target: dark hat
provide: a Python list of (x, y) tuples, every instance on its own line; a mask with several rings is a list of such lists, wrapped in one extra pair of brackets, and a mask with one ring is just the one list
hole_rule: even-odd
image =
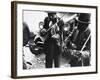
[(89, 24), (90, 22), (90, 20), (91, 14), (85, 13), (81, 13), (79, 16), (78, 21), (81, 23), (85, 23)]
[(50, 11), (46, 12), (49, 14), (47, 15), (56, 14), (56, 12), (48, 12)]

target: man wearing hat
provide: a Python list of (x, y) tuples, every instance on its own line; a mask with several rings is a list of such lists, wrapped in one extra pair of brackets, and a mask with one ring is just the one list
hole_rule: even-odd
[(77, 46), (77, 49), (80, 50), (81, 50), (82, 47), (85, 41), (83, 41), (85, 37), (87, 40), (87, 37), (90, 33), (90, 28), (89, 27), (91, 15), (88, 13), (81, 13), (80, 12), (79, 17), (77, 21), (79, 33), (78, 34), (76, 42)]
[[(81, 54), (81, 56), (83, 60), (83, 63), (82, 60), (78, 57), (73, 56), (73, 57), (70, 62), (71, 67), (79, 66), (83, 66), (81, 65), (85, 66), (89, 66), (90, 64), (90, 51), (91, 45), (90, 47), (91, 39), (90, 37), (89, 40), (88, 38), (90, 34), (91, 32), (89, 27), (91, 15), (88, 13), (81, 13), (80, 12), (79, 17), (77, 21), (77, 22), (78, 32), (79, 30), (77, 37), (75, 41), (76, 47), (77, 45), (77, 50), (80, 51), (81, 51), (81, 53), (79, 52), (75, 52)], [(84, 49), (82, 50), (84, 43), (85, 45)], [(85, 43), (87, 41), (86, 45)], [(86, 40), (88, 39), (88, 41)]]
[(48, 34), (46, 39), (44, 43), (44, 51), (46, 55), (45, 60), (46, 58), (46, 65), (45, 63), (46, 68), (52, 68), (53, 67), (53, 63), (54, 63), (54, 67), (59, 67), (59, 63), (60, 49), (57, 43), (58, 43), (57, 40), (57, 38), (60, 38), (60, 34), (59, 33), (58, 34), (56, 30), (56, 34), (55, 38), (52, 34), (53, 33), (55, 33), (55, 31), (51, 30), (53, 29), (47, 30), (51, 27), (55, 25), (55, 26), (58, 26), (56, 25), (55, 24), (59, 22), (57, 22), (58, 18), (59, 17), (57, 17), (55, 12), (48, 12), (48, 17), (46, 17), (44, 21), (44, 25), (43, 28), (47, 31), (48, 31), (47, 34)]

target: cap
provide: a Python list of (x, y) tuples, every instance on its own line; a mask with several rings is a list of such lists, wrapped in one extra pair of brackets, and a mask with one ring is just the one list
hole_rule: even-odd
[(46, 12), (49, 14), (47, 15), (56, 14), (56, 12), (48, 12), (50, 11)]

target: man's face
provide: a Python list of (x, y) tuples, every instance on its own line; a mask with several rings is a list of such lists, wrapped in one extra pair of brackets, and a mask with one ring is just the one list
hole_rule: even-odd
[(56, 14), (50, 14), (48, 15), (50, 19), (54, 19), (56, 16)]

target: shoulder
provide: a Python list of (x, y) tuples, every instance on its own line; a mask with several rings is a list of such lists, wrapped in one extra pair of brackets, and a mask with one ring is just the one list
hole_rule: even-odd
[(49, 20), (49, 17), (47, 17), (44, 19), (45, 21)]
[(59, 23), (58, 21), (58, 26), (63, 26), (64, 24), (64, 22), (61, 18), (61, 21), (59, 17), (58, 19)]

